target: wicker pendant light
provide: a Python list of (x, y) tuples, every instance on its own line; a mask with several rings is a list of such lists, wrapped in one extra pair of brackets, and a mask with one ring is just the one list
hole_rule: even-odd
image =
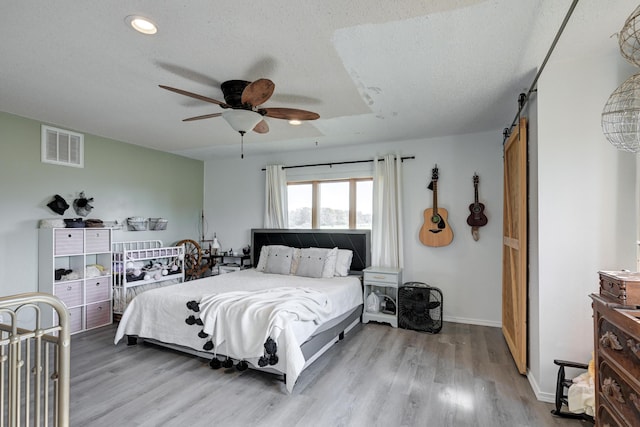
[[(636, 153), (640, 151), (640, 73), (630, 77), (611, 94), (604, 107), (601, 117), (601, 124), (604, 135), (611, 144), (617, 148), (622, 150)], [(628, 61), (636, 66), (640, 66), (640, 6), (638, 6), (628, 18), (619, 34), (619, 45), (622, 56)]]
[(632, 64), (640, 67), (640, 7), (639, 5), (627, 19), (618, 37), (620, 52), (625, 59)]
[(605, 136), (610, 143), (617, 148), (625, 151), (636, 152), (640, 151), (640, 73), (632, 76), (613, 92), (607, 101), (604, 107), (601, 118), (602, 129)]

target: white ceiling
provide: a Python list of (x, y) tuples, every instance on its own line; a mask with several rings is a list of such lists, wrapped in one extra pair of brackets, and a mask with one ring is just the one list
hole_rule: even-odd
[[(269, 78), (276, 84), (275, 93), (263, 106), (300, 108), (320, 113), (320, 119), (295, 127), (282, 120), (266, 118), (271, 131), (266, 134), (249, 133), (245, 137), (245, 154), (345, 145), (464, 134), (508, 127), (516, 114), (518, 93), (527, 91), (570, 5), (572, 0), (349, 0), (249, 0), (129, 1), (107, 0), (3, 1), (0, 7), (0, 110), (62, 127), (200, 159), (239, 154), (239, 137), (221, 117), (186, 123), (182, 118), (223, 111), (220, 107), (157, 88), (160, 83), (224, 101), (219, 85), (225, 80)], [(638, 3), (627, 0), (582, 0), (578, 4), (551, 60), (618, 49), (615, 34)], [(159, 31), (155, 36), (140, 35), (125, 25), (125, 16), (142, 14), (158, 23)]]

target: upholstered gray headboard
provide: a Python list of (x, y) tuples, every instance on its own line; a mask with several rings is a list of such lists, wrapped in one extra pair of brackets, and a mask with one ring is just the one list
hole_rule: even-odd
[(357, 273), (370, 266), (370, 246), (371, 235), (370, 230), (337, 229), (325, 230), (279, 229), (251, 229), (252, 239), (252, 265), (256, 267), (262, 246), (269, 245), (283, 245), (300, 248), (316, 247), (325, 248), (331, 248), (335, 247), (352, 250), (353, 254), (351, 273)]

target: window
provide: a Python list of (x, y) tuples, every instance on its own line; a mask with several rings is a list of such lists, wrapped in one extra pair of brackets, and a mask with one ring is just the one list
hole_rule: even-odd
[(372, 178), (352, 178), (354, 179), (318, 181), (288, 182), (288, 228), (353, 229), (371, 229), (372, 219)]

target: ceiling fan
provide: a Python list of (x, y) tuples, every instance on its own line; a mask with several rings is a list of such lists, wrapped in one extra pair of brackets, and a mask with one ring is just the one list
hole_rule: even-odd
[(221, 86), (225, 102), (184, 90), (163, 85), (158, 85), (164, 89), (200, 100), (218, 105), (227, 111), (220, 113), (214, 113), (182, 119), (185, 121), (192, 121), (223, 116), (233, 129), (240, 133), (242, 145), (244, 135), (247, 131), (252, 130), (258, 133), (268, 133), (269, 127), (262, 117), (267, 117), (292, 121), (299, 121), (315, 120), (320, 117), (318, 113), (299, 109), (275, 107), (263, 108), (259, 107), (271, 97), (276, 86), (271, 80), (262, 78), (252, 82), (241, 80), (231, 80), (223, 82)]
[[(246, 132), (252, 129), (258, 133), (266, 133), (269, 129), (267, 123), (261, 118), (264, 116), (278, 119), (303, 121), (319, 119), (319, 114), (301, 109), (273, 107), (264, 108), (259, 107), (271, 97), (276, 86), (271, 80), (262, 78), (252, 82), (241, 80), (230, 80), (222, 83), (221, 88), (224, 95), (225, 102), (187, 91), (159, 84), (161, 88), (190, 97), (215, 104), (230, 111), (219, 113), (214, 113), (183, 119), (183, 121), (192, 121), (222, 116), (226, 119), (237, 132)], [(229, 118), (235, 119), (234, 115), (238, 116), (251, 117), (256, 121), (252, 127), (237, 129)], [(248, 112), (251, 114), (244, 113), (225, 115), (233, 110)], [(245, 121), (242, 125), (248, 126), (249, 120)]]

